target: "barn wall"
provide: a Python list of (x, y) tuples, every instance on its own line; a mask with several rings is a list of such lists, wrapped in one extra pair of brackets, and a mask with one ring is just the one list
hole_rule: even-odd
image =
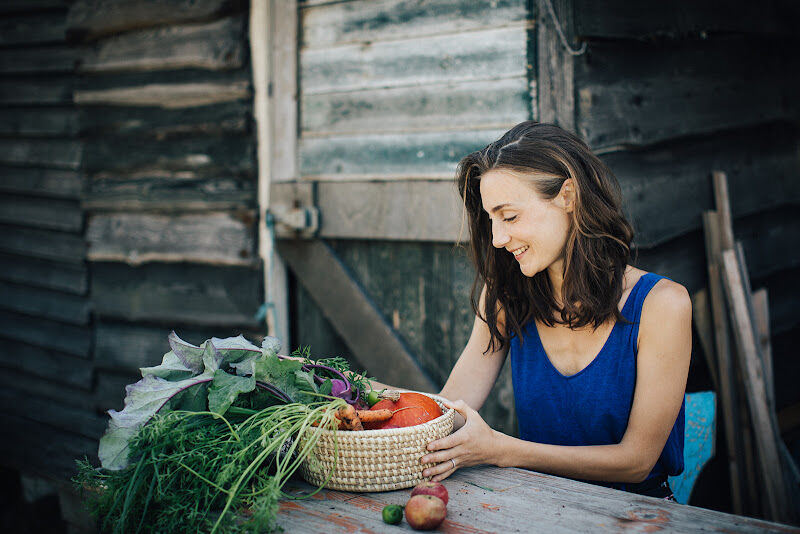
[(18, 439), (2, 441), (4, 463), (24, 471), (65, 478), (74, 471), (74, 460), (85, 455), (96, 459), (97, 441), (107, 425), (106, 409), (122, 407), (125, 385), (138, 379), (138, 367), (156, 364), (169, 349), (166, 336), (172, 329), (191, 342), (241, 333), (253, 338), (264, 333), (256, 315), (263, 294), (261, 265), (257, 253), (256, 180), (247, 2), (224, 0), (177, 2), (164, 0), (55, 2), (43, 1), (4, 3), (0, 57), (3, 78), (0, 96), (0, 190), (0, 265), (0, 338), (2, 342), (0, 416)]

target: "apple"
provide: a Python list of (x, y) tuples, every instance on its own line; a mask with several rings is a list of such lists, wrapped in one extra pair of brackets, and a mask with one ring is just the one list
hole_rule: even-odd
[(423, 481), (416, 486), (411, 492), (411, 496), (420, 495), (431, 495), (440, 498), (447, 506), (449, 499), (448, 491), (445, 486), (439, 482), (427, 481)]
[(411, 527), (416, 530), (431, 530), (436, 528), (444, 521), (447, 511), (445, 503), (440, 498), (430, 495), (415, 495), (410, 498), (405, 507), (405, 516), (406, 520)]

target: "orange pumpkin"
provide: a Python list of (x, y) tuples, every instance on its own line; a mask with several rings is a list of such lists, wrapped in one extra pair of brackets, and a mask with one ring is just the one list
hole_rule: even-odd
[(371, 410), (384, 409), (389, 409), (397, 412), (388, 420), (364, 425), (365, 430), (401, 428), (418, 425), (432, 420), (442, 415), (441, 408), (433, 399), (424, 394), (409, 392), (402, 392), (397, 403), (387, 399), (381, 400), (370, 408)]

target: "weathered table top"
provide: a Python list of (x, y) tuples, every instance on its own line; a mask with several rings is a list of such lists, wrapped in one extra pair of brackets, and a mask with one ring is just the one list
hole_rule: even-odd
[[(575, 533), (598, 532), (678, 532), (682, 533), (706, 531), (731, 532), (800, 532), (797, 528), (665, 501), (520, 469), (482, 466), (460, 470), (443, 482), (449, 491), (448, 516), (437, 531), (450, 533), (519, 532)], [(380, 493), (350, 493), (325, 489), (310, 499), (282, 501), (277, 521), (286, 533), (360, 533), (412, 531), (404, 519), (398, 527), (382, 523), (381, 510), (387, 504), (406, 504), (411, 489)], [(292, 482), (285, 488), (291, 492), (313, 489), (302, 482)]]

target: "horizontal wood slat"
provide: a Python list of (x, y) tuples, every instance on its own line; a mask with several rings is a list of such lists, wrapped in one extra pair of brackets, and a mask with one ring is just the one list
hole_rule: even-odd
[(245, 3), (239, 0), (84, 0), (76, 0), (71, 6), (67, 20), (68, 33), (87, 39), (92, 39), (100, 36), (144, 28), (179, 24), (183, 23), (209, 20), (234, 9), (238, 9)]
[(0, 49), (0, 73), (7, 74), (58, 73), (68, 73), (74, 71), (80, 52), (78, 48), (61, 45), (44, 47)]
[(83, 54), (79, 66), (79, 71), (89, 73), (123, 71), (148, 71), (193, 68), (216, 70), (228, 70), (242, 67), (244, 58), (243, 19), (240, 15), (207, 23), (165, 27), (131, 32), (101, 40)]
[(44, 12), (21, 15), (14, 15), (0, 18), (0, 46), (34, 45), (39, 44), (64, 42), (66, 25), (64, 14), (56, 12), (52, 13)]
[(0, 135), (8, 136), (33, 137), (74, 137), (79, 131), (78, 111), (70, 108), (53, 108), (20, 107), (16, 108), (0, 108)]
[(437, 34), (468, 32), (493, 27), (525, 22), (527, 17), (526, 2), (522, 0), (474, 0), (466, 4), (458, 0), (437, 0), (414, 4), (403, 0), (371, 0), (367, 1), (330, 3), (326, 5), (309, 6), (307, 2), (301, 10), (302, 40), (301, 47), (306, 48), (317, 48), (346, 43), (413, 38)]
[(83, 143), (76, 140), (50, 139), (0, 139), (0, 162), (10, 164), (24, 166), (39, 166), (53, 168), (78, 169), (81, 163)]
[[(92, 389), (94, 368), (92, 362), (55, 350), (47, 349), (8, 339), (0, 339), (0, 344), (4, 348), (0, 353), (0, 366), (4, 367), (3, 373), (10, 369), (33, 376), (49, 380), (54, 384), (66, 384), (88, 392)], [(88, 402), (85, 406), (89, 406)]]
[(438, 83), (525, 76), (527, 71), (527, 32), (524, 26), (400, 41), (372, 43), (368, 45), (348, 45), (334, 48), (300, 51), (300, 73), (303, 95), (383, 87), (416, 86)]
[(592, 42), (587, 54), (575, 59), (576, 108), (578, 132), (594, 149), (630, 145), (646, 145), (677, 137), (718, 131), (774, 121), (797, 116), (798, 107), (791, 95), (797, 93), (797, 84), (788, 82), (785, 75), (787, 66), (782, 50), (787, 44), (736, 36), (721, 36), (702, 41), (683, 41), (669, 45), (631, 42)]
[(0, 281), (0, 293), (3, 297), (0, 301), (0, 308), (13, 312), (16, 312), (35, 317), (39, 317), (76, 325), (89, 325), (90, 302), (84, 296), (34, 287), (26, 286)]
[(56, 350), (87, 359), (91, 358), (91, 330), (82, 326), (70, 325), (45, 319), (23, 315), (0, 310), (0, 337), (11, 339), (43, 348)]
[(149, 264), (134, 268), (124, 265), (109, 263), (96, 263), (91, 265), (91, 290), (95, 314), (102, 317), (111, 317), (134, 322), (139, 321), (161, 322), (165, 324), (184, 323), (220, 328), (233, 327), (256, 329), (260, 324), (254, 319), (261, 302), (259, 296), (261, 280), (259, 269), (181, 264)]
[(9, 194), (2, 194), (0, 198), (0, 222), (14, 225), (79, 233), (83, 227), (83, 213), (77, 200), (46, 198), (39, 198)]
[(4, 106), (33, 105), (58, 105), (71, 104), (73, 93), (73, 80), (65, 77), (49, 76), (45, 78), (38, 79), (26, 78), (16, 78), (4, 77), (0, 82), (0, 105)]
[(473, 129), (499, 129), (508, 128), (528, 118), (531, 96), (527, 79), (522, 77), (497, 80), (370, 90), (304, 96), (301, 103), (302, 135), (356, 134), (367, 131), (374, 133), (394, 132), (403, 133), (425, 130), (451, 129), (458, 127)]
[(57, 403), (35, 396), (28, 395), (24, 392), (10, 388), (0, 388), (0, 413), (7, 415), (23, 415), (29, 419), (59, 430), (76, 434), (92, 439), (99, 439), (107, 425), (107, 418), (94, 412)]
[(577, 36), (609, 38), (683, 38), (689, 34), (708, 34), (722, 32), (774, 34), (792, 35), (800, 14), (795, 3), (779, 0), (765, 0), (757, 3), (712, 1), (700, 2), (681, 0), (667, 3), (657, 2), (630, 2), (626, 0), (615, 0), (600, 2), (589, 0), (574, 0), (575, 30)]
[(75, 103), (81, 105), (155, 106), (171, 109), (187, 108), (234, 101), (249, 98), (251, 94), (249, 81), (233, 80), (229, 82), (214, 81), (181, 83), (148, 83), (137, 86), (119, 87), (103, 89), (75, 89), (74, 94)]
[(81, 264), (56, 262), (36, 259), (23, 256), (0, 253), (0, 279), (11, 282), (60, 291), (80, 295), (85, 295), (88, 289), (88, 279), (86, 266)]
[(0, 224), (0, 251), (22, 256), (80, 264), (85, 261), (86, 245), (82, 236), (68, 233), (15, 227)]
[(202, 214), (182, 214), (168, 215), (137, 213), (95, 214), (90, 217), (86, 234), (89, 247), (87, 258), (92, 261), (117, 261), (135, 265), (153, 261), (166, 262), (188, 262), (215, 265), (235, 265), (250, 266), (258, 263), (255, 254), (255, 213), (250, 210), (237, 213), (213, 212)]
[(75, 171), (56, 169), (9, 167), (0, 167), (0, 191), (7, 193), (15, 193), (33, 196), (62, 199), (79, 199), (83, 188), (83, 178), (81, 174)]

